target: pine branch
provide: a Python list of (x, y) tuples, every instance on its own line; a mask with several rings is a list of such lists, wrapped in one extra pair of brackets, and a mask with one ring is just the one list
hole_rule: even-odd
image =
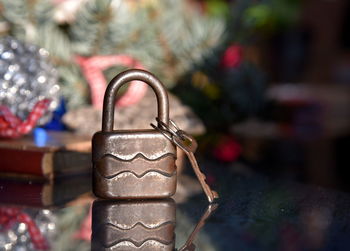
[(3, 7), (1, 14), (10, 27), (9, 33), (19, 39), (32, 42), (48, 50), (60, 73), (62, 90), (64, 95), (68, 100), (68, 109), (85, 103), (88, 97), (87, 84), (74, 60), (75, 55), (93, 56), (98, 55), (127, 54), (138, 60), (149, 70), (160, 77), (170, 88), (184, 74), (209, 56), (212, 50), (219, 45), (223, 37), (224, 29), (224, 20), (214, 20), (200, 14), (185, 0), (167, 0), (147, 2), (140, 5), (134, 5), (128, 1), (114, 0), (90, 0), (80, 7), (75, 16), (75, 20), (70, 22), (63, 26), (53, 19), (56, 7), (51, 0), (0, 0)]

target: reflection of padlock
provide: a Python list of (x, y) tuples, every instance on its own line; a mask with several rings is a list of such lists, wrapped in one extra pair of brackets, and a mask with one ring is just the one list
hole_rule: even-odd
[(176, 168), (175, 164), (176, 154), (176, 148), (172, 142), (165, 138), (161, 132), (152, 129), (144, 130), (113, 130), (115, 95), (122, 85), (132, 80), (139, 80), (144, 82), (151, 86), (156, 95), (158, 104), (158, 116), (159, 120), (167, 125), (169, 124), (169, 107), (168, 96), (166, 90), (160, 81), (150, 73), (140, 70), (128, 70), (116, 76), (110, 83), (106, 91), (104, 99), (102, 131), (96, 132), (92, 139), (94, 192), (98, 197), (107, 198), (118, 198), (122, 199), (141, 198), (164, 198), (169, 197), (175, 193), (176, 187)]
[(125, 251), (140, 250), (147, 250), (151, 251), (162, 250), (166, 250), (170, 251), (174, 250), (175, 236), (174, 232), (176, 219), (176, 205), (172, 199), (164, 200), (130, 201), (108, 201), (98, 200), (93, 203), (92, 214), (92, 237), (91, 250), (121, 250)]

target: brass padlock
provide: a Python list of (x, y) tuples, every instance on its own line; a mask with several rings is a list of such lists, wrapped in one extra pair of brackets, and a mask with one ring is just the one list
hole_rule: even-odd
[(128, 70), (119, 74), (111, 80), (105, 92), (103, 109), (102, 126), (102, 130), (94, 134), (92, 141), (93, 175), (93, 190), (96, 196), (103, 198), (128, 199), (153, 198), (166, 198), (171, 196), (175, 193), (177, 176), (175, 163), (176, 157), (176, 146), (160, 132), (154, 129), (132, 130), (113, 130), (115, 99), (116, 101), (116, 94), (122, 85), (133, 80), (137, 80), (145, 82), (152, 88), (156, 95), (158, 106), (158, 118), (162, 123), (169, 124), (169, 104), (167, 92), (164, 86), (155, 76), (148, 72), (141, 70)]
[(175, 247), (175, 233), (174, 233), (176, 222), (176, 205), (174, 201), (170, 199), (136, 201), (138, 200), (122, 201), (100, 200), (94, 201), (92, 209), (92, 232), (91, 251), (114, 250), (132, 251), (141, 250), (157, 251), (155, 250), (173, 251)]
[(155, 251), (159, 250), (168, 251), (194, 251), (196, 248), (194, 241), (208, 219), (218, 206), (217, 204), (210, 204), (183, 245), (179, 249), (175, 249), (176, 204), (170, 197), (169, 199), (151, 200), (94, 200), (92, 208), (92, 220), (91, 251), (113, 250), (132, 251)]

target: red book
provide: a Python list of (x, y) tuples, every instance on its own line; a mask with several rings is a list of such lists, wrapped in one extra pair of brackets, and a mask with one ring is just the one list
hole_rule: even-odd
[(53, 180), (49, 182), (41, 181), (16, 180), (6, 179), (0, 179), (0, 205), (14, 205), (30, 207), (35, 207), (60, 206), (70, 201), (83, 194), (91, 191), (91, 176), (86, 174), (84, 175), (76, 175)]
[(67, 175), (90, 172), (91, 154), (91, 143), (90, 138), (78, 136), (69, 132), (42, 132), (45, 134), (41, 137), (40, 141), (31, 134), (20, 139), (8, 140), (0, 140), (0, 177), (11, 177), (43, 179), (52, 179), (56, 177)]

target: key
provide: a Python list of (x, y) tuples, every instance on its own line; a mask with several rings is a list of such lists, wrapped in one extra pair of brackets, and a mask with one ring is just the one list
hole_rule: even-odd
[(195, 245), (193, 244), (193, 240), (194, 242), (196, 236), (201, 229), (205, 224), (206, 220), (210, 217), (213, 212), (217, 209), (218, 205), (214, 203), (209, 205), (199, 221), (192, 232), (188, 238), (186, 242), (178, 251), (191, 251), (195, 250)]
[(160, 126), (159, 128), (153, 124), (150, 125), (159, 131), (167, 138), (175, 144), (181, 149), (185, 152), (198, 179), (200, 183), (203, 190), (207, 197), (209, 202), (212, 203), (214, 199), (219, 198), (218, 193), (210, 188), (206, 181), (206, 177), (201, 171), (198, 164), (194, 154), (198, 146), (197, 142), (193, 137), (182, 130), (171, 120), (169, 120), (172, 126), (171, 127), (162, 123), (157, 117), (157, 121)]
[(196, 175), (201, 185), (203, 190), (207, 197), (209, 202), (212, 203), (215, 199), (219, 197), (217, 192), (211, 189), (207, 183), (206, 180), (206, 176), (202, 173), (200, 169), (197, 161), (194, 154), (198, 146), (196, 140), (190, 135), (181, 130), (179, 130), (176, 134), (179, 136), (173, 136), (173, 142), (183, 150), (187, 156)]
[(217, 192), (211, 189), (207, 183), (206, 181), (206, 177), (201, 171), (199, 168), (198, 164), (193, 152), (185, 152), (189, 159), (193, 169), (201, 185), (203, 190), (205, 193), (207, 197), (209, 202), (212, 203), (214, 200), (215, 199), (219, 197)]

